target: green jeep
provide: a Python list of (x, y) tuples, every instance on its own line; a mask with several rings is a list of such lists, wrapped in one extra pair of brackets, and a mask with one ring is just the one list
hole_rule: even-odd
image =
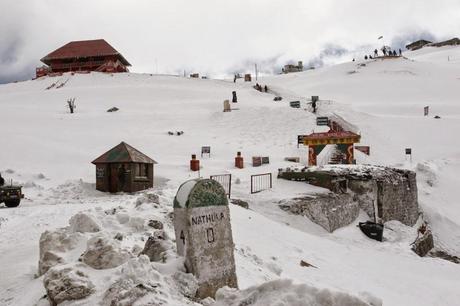
[(15, 186), (11, 184), (9, 185), (0, 186), (0, 204), (4, 202), (7, 207), (17, 207), (20, 203), (21, 199), (25, 197), (22, 193), (22, 186)]

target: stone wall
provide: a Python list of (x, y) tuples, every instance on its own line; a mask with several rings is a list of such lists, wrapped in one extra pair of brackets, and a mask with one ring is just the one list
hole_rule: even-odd
[(311, 169), (303, 169), (299, 172), (291, 169), (285, 172), (281, 171), (277, 177), (281, 178), (305, 181), (321, 187), (327, 188), (333, 192), (327, 195), (316, 195), (312, 197), (297, 198), (284, 202), (280, 207), (295, 214), (304, 215), (327, 230), (331, 232), (354, 221), (357, 217), (360, 209), (366, 212), (371, 220), (374, 220), (376, 208), (377, 210), (377, 222), (384, 222), (392, 220), (397, 220), (408, 226), (413, 226), (417, 221), (419, 214), (416, 179), (416, 174), (412, 171), (385, 167), (361, 165), (339, 166), (328, 166)]
[(359, 209), (358, 202), (353, 200), (352, 194), (348, 193), (339, 194), (331, 193), (326, 194), (320, 194), (313, 197), (296, 198), (291, 200), (284, 204), (280, 204), (280, 208), (292, 213), (305, 216), (328, 231), (331, 232), (339, 228), (347, 225), (353, 222), (359, 215)]

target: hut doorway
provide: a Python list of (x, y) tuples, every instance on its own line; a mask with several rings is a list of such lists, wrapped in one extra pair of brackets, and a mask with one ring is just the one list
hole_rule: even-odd
[(108, 166), (109, 173), (108, 175), (109, 179), (109, 192), (114, 193), (118, 192), (118, 177), (117, 173), (118, 173), (116, 165), (112, 165), (114, 164)]

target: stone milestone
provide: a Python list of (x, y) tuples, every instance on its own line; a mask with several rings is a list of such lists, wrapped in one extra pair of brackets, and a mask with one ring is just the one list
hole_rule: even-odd
[(196, 296), (199, 298), (214, 297), (217, 290), (224, 286), (237, 288), (237, 279), (235, 270), (234, 249), (230, 219), (230, 214), (227, 197), (223, 188), (218, 182), (208, 179), (194, 179), (181, 184), (174, 200), (174, 222), (177, 250), (180, 255), (185, 257), (185, 264), (187, 271), (194, 274), (198, 282), (199, 287)]

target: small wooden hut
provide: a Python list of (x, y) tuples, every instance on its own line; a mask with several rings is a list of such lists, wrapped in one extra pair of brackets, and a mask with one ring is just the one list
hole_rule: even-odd
[(135, 192), (153, 187), (154, 173), (154, 164), (158, 163), (152, 159), (126, 143), (121, 141), (121, 143), (91, 162), (96, 166), (96, 189), (105, 192)]

